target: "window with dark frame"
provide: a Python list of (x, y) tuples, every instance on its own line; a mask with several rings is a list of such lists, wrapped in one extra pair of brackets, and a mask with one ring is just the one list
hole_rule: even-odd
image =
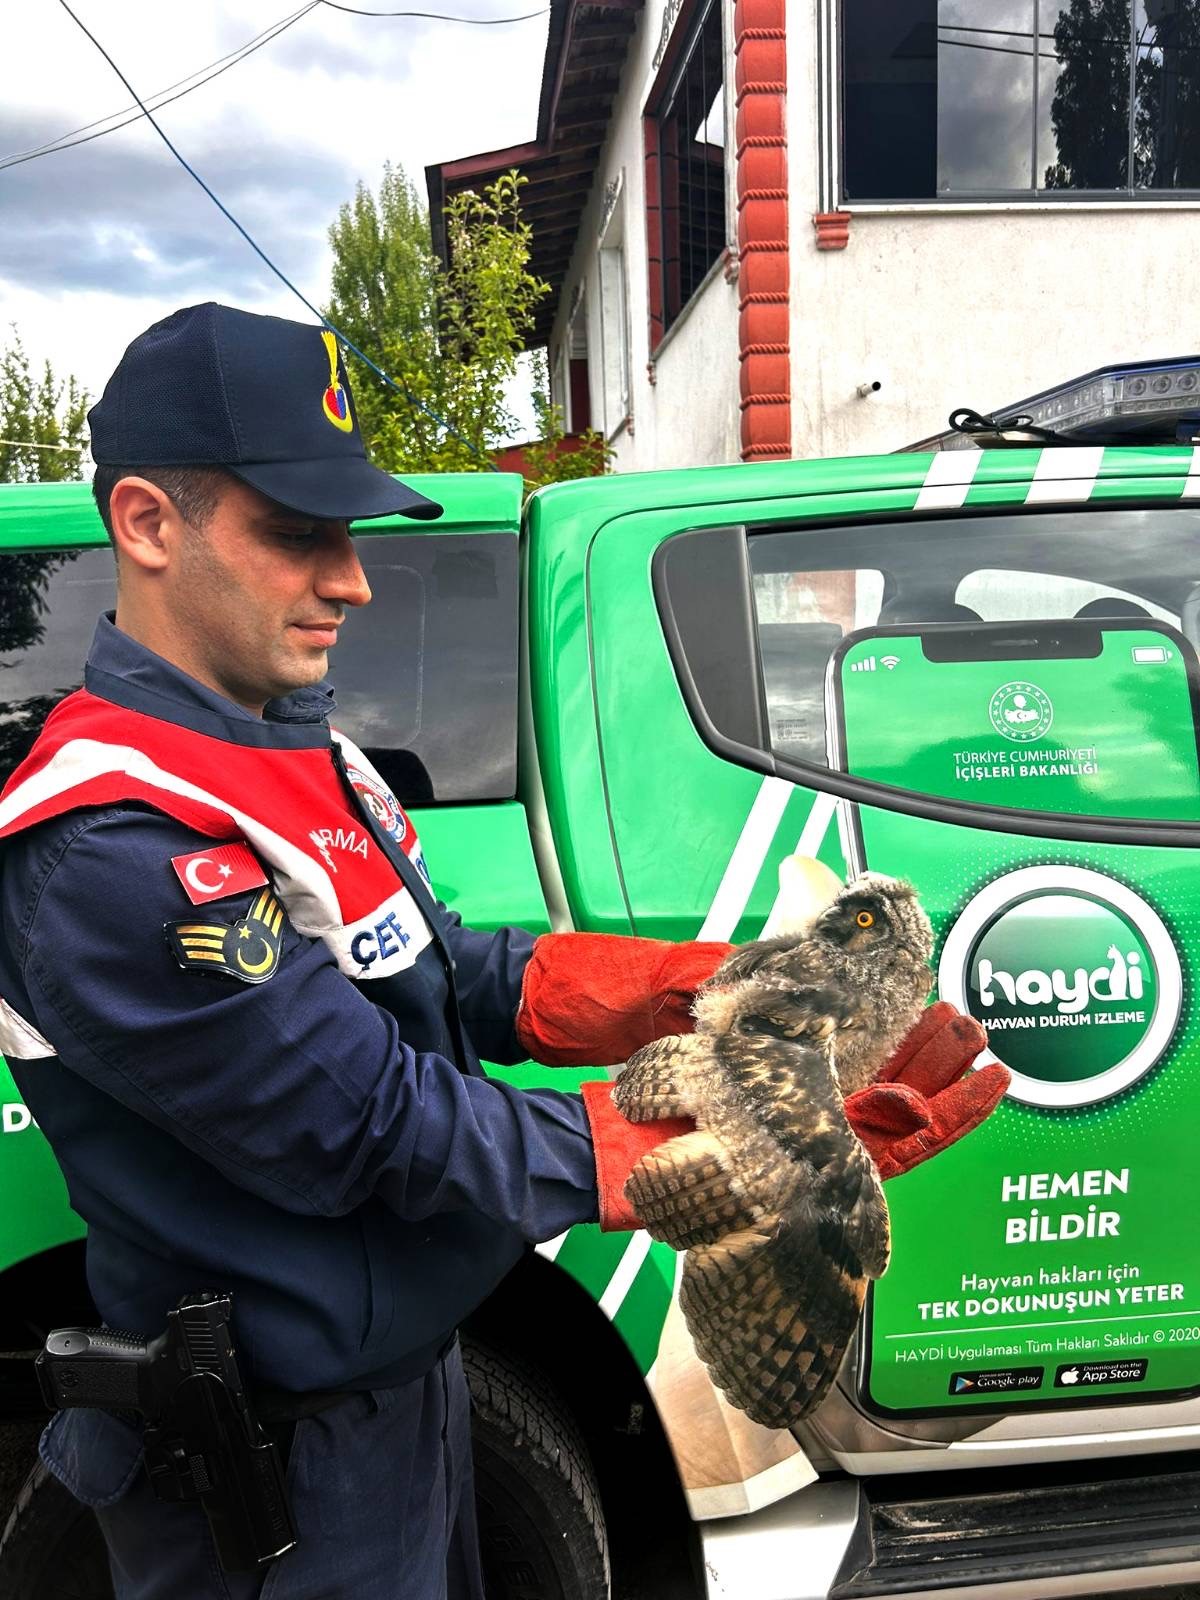
[(1142, 617), (1175, 627), (1200, 655), (1200, 584), (1194, 559), (1200, 516), (1195, 510), (1145, 507), (1083, 515), (1073, 509), (1032, 514), (965, 515), (857, 525), (690, 529), (664, 542), (655, 558), (655, 593), (684, 697), (721, 737), (790, 762), (827, 767), (826, 681), (830, 659), (846, 636), (861, 629), (909, 624), (935, 629), (947, 624)]
[[(330, 664), (339, 707), (334, 724), (364, 750), (404, 805), (414, 806), (511, 799), (516, 791), (519, 583), (517, 538), (509, 533), (415, 535), (361, 534), (354, 540), (375, 598), (367, 611), (351, 613)], [(115, 567), (111, 550), (105, 545), (83, 550), (0, 554), (0, 784), (27, 754), (41, 726), (57, 702), (79, 685), (97, 617), (115, 604)]]
[(648, 157), (658, 181), (648, 186), (651, 271), (659, 280), (651, 285), (653, 343), (673, 324), (722, 253), (727, 242), (725, 100), (722, 12), (719, 0), (707, 0), (661, 96), (653, 96), (647, 118)]
[(847, 202), (1012, 197), (1142, 196), (1200, 190), (1200, 0), (842, 0), (843, 186)]

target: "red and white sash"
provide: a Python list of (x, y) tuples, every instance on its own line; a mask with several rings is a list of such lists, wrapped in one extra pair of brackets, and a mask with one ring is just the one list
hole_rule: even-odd
[[(239, 745), (119, 706), (82, 689), (68, 696), (52, 713), (31, 752), (0, 793), (0, 839), (72, 810), (138, 800), (216, 841), (245, 840), (269, 868), (276, 891), (295, 929), (328, 945), (342, 971), (359, 982), (385, 978), (412, 966), (434, 936), (417, 903), (347, 797), (329, 749), (259, 749)], [(428, 882), (428, 874), (414, 827), (383, 780), (353, 743), (334, 732), (355, 789), (379, 822)], [(172, 874), (171, 860), (164, 856), (161, 871)]]

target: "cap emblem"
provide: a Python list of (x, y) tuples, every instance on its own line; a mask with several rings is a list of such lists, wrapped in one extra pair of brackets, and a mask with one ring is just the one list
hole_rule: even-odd
[(330, 382), (322, 397), (322, 408), (326, 419), (342, 432), (352, 432), (354, 425), (347, 393), (338, 377), (338, 356), (335, 336), (327, 330), (322, 330), (322, 336), (330, 362)]

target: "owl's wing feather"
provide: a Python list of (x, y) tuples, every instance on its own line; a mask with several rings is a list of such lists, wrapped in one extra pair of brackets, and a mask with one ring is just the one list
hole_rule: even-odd
[(860, 1317), (868, 1279), (887, 1262), (887, 1210), (867, 1154), (848, 1145), (846, 1166), (833, 1185), (796, 1195), (772, 1228), (757, 1227), (690, 1250), (685, 1263), (679, 1298), (697, 1349), (715, 1384), (753, 1420), (775, 1428), (793, 1425), (819, 1405), (832, 1383)]
[(696, 1244), (716, 1241), (726, 1234), (752, 1225), (756, 1210), (731, 1171), (727, 1155), (719, 1141), (710, 1132), (698, 1131), (667, 1140), (644, 1155), (634, 1168), (624, 1192), (650, 1235), (681, 1250)]
[(646, 1122), (695, 1114), (702, 1101), (704, 1077), (714, 1069), (710, 1040), (703, 1033), (664, 1037), (638, 1050), (620, 1073), (612, 1098), (620, 1114), (632, 1122)]
[(849, 1146), (846, 1157), (829, 1176), (830, 1181), (823, 1187), (824, 1213), (818, 1225), (818, 1239), (821, 1250), (834, 1260), (850, 1263), (868, 1279), (878, 1279), (886, 1271), (890, 1254), (890, 1220), (877, 1169), (856, 1137), (852, 1135), (853, 1144)]

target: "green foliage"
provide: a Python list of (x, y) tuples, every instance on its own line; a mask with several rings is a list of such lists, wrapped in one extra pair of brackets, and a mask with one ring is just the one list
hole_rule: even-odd
[(86, 414), (90, 400), (73, 375), (61, 381), (56, 378), (48, 360), (39, 379), (35, 379), (15, 324), (8, 344), (0, 356), (0, 441), (15, 441), (19, 443), (0, 443), (0, 482), (75, 481), (82, 479), (82, 458), (86, 443)]
[(1129, 175), (1130, 105), (1130, 0), (1072, 0), (1058, 14), (1053, 33), (1053, 53), (1059, 65), (1050, 109), (1058, 159), (1044, 170), (1047, 189), (1108, 189), (1125, 186), (1175, 188), (1194, 187), (1200, 180), (1200, 89), (1194, 68), (1200, 46), (1200, 0), (1173, 0), (1153, 22), (1147, 20), (1140, 29), (1134, 77), (1133, 174)]
[(480, 465), (480, 454), (489, 455), (517, 423), (505, 402), (505, 386), (516, 375), (518, 358), (533, 326), (537, 304), (549, 291), (549, 285), (528, 271), (532, 230), (520, 219), (519, 192), (525, 181), (514, 170), (497, 178), (479, 194), (469, 190), (454, 196), (445, 208), (449, 264), (439, 281), (440, 361), (446, 375), (444, 416), (467, 443), (448, 437), (443, 441), (438, 466), (446, 470), (465, 470)]
[[(422, 376), (437, 372), (437, 263), (430, 248), (427, 214), (402, 171), (387, 165), (377, 200), (360, 182), (353, 202), (344, 204), (328, 233), (333, 250), (332, 293), (325, 315), (398, 382), (433, 404), (432, 384)], [(398, 410), (411, 435), (403, 467), (416, 470), (407, 456), (420, 456), (426, 443), (422, 414), (351, 356), (348, 360), (356, 410), (364, 439), (380, 464), (399, 471), (401, 467), (379, 457), (377, 441), (386, 421)]]
[(600, 475), (606, 472), (613, 453), (602, 434), (591, 428), (583, 432), (566, 449), (562, 410), (550, 401), (544, 352), (538, 353), (536, 371), (537, 384), (532, 395), (538, 435), (537, 442), (529, 445), (524, 452), (526, 466), (525, 483), (528, 491), (545, 485)]
[[(407, 393), (393, 391), (352, 358), (355, 405), (365, 441), (376, 464), (391, 472), (482, 470), (491, 465), (499, 445), (517, 426), (504, 397), (549, 286), (530, 271), (531, 231), (520, 215), (520, 191), (525, 181), (516, 171), (503, 174), (479, 193), (468, 191), (452, 197), (445, 209), (449, 264), (443, 267), (431, 250), (427, 215), (414, 188), (399, 169), (388, 166), (377, 199), (360, 183), (354, 201), (343, 206), (329, 234), (334, 256), (331, 299), (325, 315), (384, 368)], [(541, 462), (548, 482), (603, 469), (606, 452), (577, 467), (561, 452), (562, 424), (544, 399), (537, 417), (547, 431)]]

